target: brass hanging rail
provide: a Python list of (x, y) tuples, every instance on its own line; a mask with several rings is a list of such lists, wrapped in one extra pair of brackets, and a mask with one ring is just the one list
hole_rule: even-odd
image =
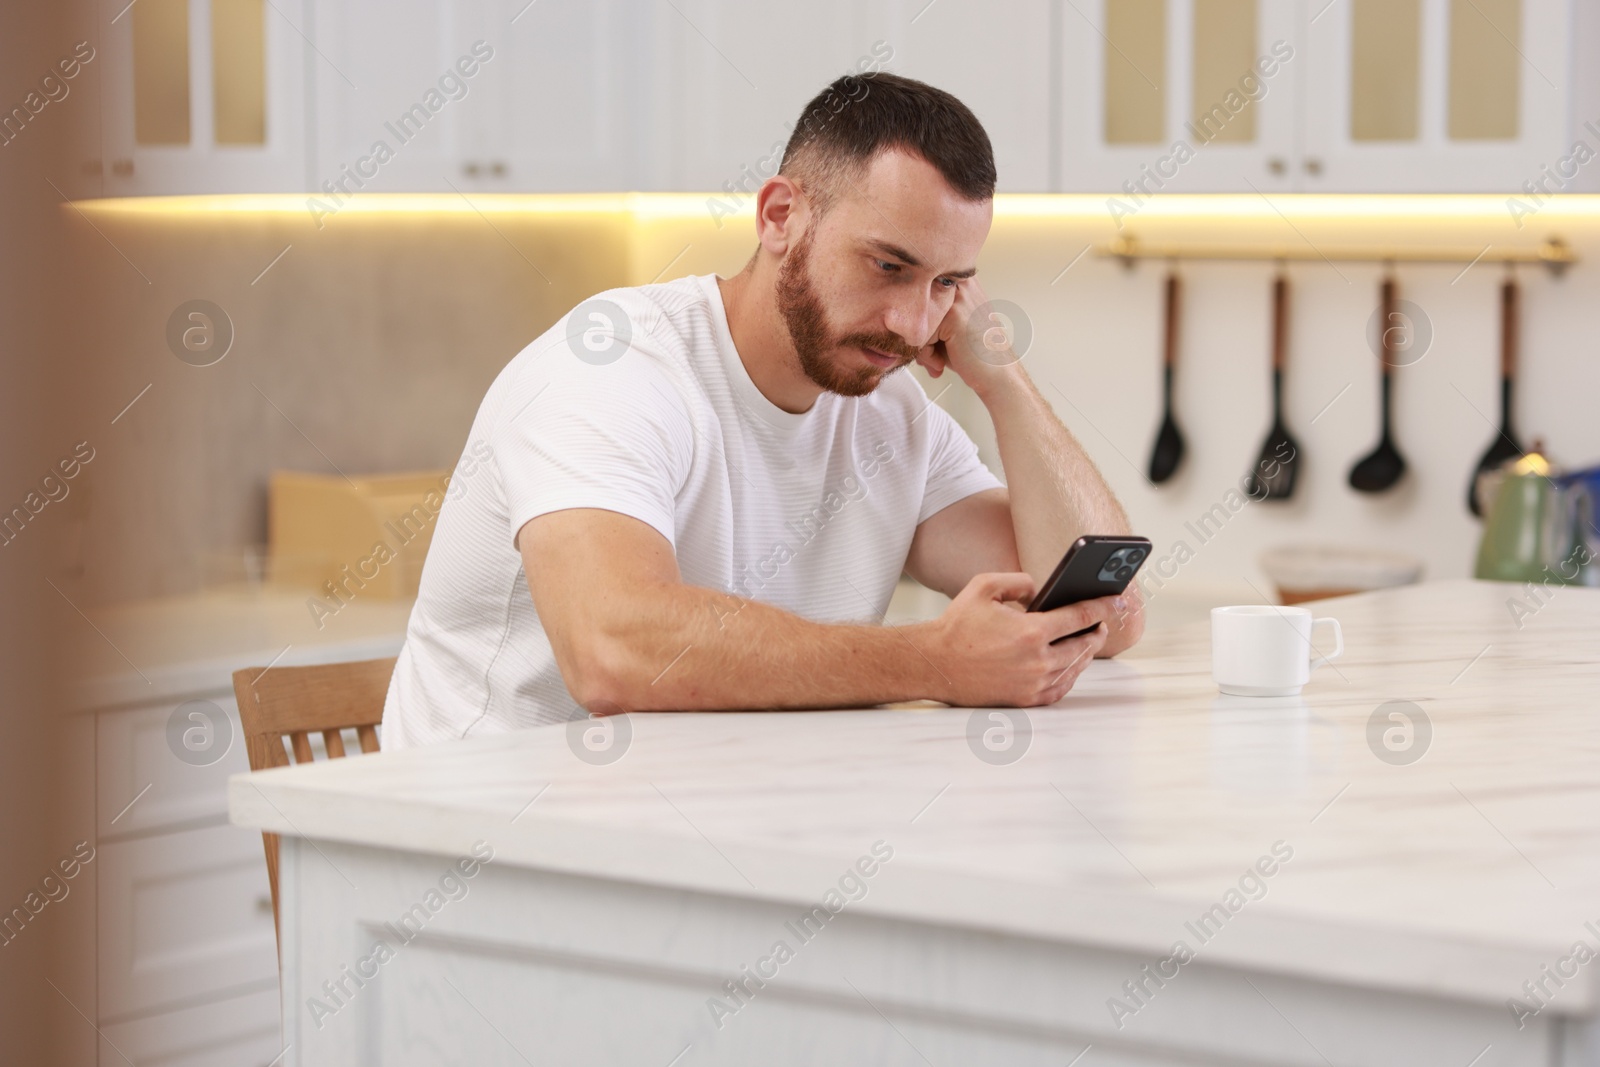
[(1315, 246), (1272, 245), (1192, 244), (1146, 245), (1131, 237), (1119, 237), (1094, 247), (1097, 255), (1121, 260), (1129, 269), (1140, 259), (1255, 261), (1297, 261), (1464, 264), (1480, 262), (1541, 265), (1558, 275), (1579, 259), (1569, 246), (1559, 238), (1550, 238), (1537, 248), (1509, 248), (1496, 250), (1491, 243), (1480, 250), (1441, 247)]

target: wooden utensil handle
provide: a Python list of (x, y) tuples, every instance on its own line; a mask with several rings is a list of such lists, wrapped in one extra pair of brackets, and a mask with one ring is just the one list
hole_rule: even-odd
[(1503, 378), (1510, 379), (1515, 375), (1517, 350), (1519, 298), (1518, 283), (1509, 277), (1502, 285), (1501, 316), (1501, 374)]
[(1274, 278), (1273, 295), (1273, 319), (1272, 366), (1275, 371), (1284, 370), (1286, 359), (1288, 296), (1288, 283), (1285, 275), (1279, 274)]
[(1169, 369), (1175, 365), (1177, 354), (1177, 341), (1179, 326), (1180, 302), (1180, 283), (1176, 272), (1167, 275), (1165, 290), (1165, 328), (1163, 362), (1165, 367)]
[(1381, 317), (1380, 324), (1380, 337), (1382, 372), (1386, 377), (1393, 373), (1395, 358), (1395, 347), (1392, 343), (1393, 331), (1396, 327), (1396, 284), (1392, 276), (1385, 276), (1381, 283), (1380, 292)]

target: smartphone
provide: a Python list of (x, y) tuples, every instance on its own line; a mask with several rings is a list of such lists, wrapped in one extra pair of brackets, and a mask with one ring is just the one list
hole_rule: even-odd
[[(1132, 536), (1084, 535), (1070, 546), (1053, 572), (1028, 607), (1028, 611), (1047, 611), (1084, 600), (1122, 593), (1151, 552), (1151, 543), (1147, 538)], [(1054, 643), (1094, 631), (1100, 624), (1095, 625), (1057, 639)]]

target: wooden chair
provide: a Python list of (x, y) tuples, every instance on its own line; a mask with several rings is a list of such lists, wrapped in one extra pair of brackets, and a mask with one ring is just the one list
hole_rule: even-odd
[[(363, 754), (379, 751), (376, 726), (381, 722), (387, 690), (397, 658), (389, 658), (301, 667), (249, 667), (234, 672), (232, 676), (251, 771), (259, 771), (292, 763), (284, 742), (287, 736), (295, 763), (305, 763), (313, 760), (310, 733), (321, 732), (329, 758), (346, 756), (342, 729), (354, 729)], [(278, 875), (279, 835), (264, 831), (263, 836), (275, 924), (281, 949)]]

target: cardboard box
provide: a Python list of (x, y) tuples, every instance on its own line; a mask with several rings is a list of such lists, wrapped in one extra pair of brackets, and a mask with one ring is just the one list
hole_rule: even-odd
[(359, 598), (415, 598), (423, 564), (448, 484), (448, 470), (351, 478), (294, 471), (274, 471), (269, 482), (269, 553), (274, 583), (308, 587), (325, 595), (333, 605)]

